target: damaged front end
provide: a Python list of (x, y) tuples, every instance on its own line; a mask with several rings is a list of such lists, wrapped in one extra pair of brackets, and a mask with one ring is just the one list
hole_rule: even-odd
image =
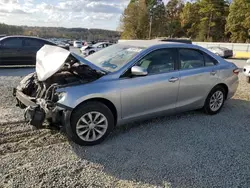
[(24, 114), (26, 121), (37, 128), (41, 128), (45, 120), (54, 125), (63, 125), (65, 122), (65, 113), (71, 111), (70, 107), (60, 105), (56, 102), (67, 94), (63, 92), (59, 92), (60, 88), (70, 87), (91, 82), (96, 80), (103, 76), (105, 73), (100, 70), (96, 70), (84, 62), (84, 59), (80, 59), (78, 55), (72, 54), (68, 51), (57, 47), (45, 46), (40, 50), (38, 51), (37, 55), (36, 72), (27, 75), (13, 91), (13, 95), (17, 98), (17, 106), (25, 110)]

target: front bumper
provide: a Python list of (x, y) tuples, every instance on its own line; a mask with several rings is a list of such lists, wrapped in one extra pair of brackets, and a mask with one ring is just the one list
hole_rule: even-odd
[(50, 119), (50, 123), (60, 126), (65, 126), (70, 123), (70, 117), (72, 110), (71, 108), (60, 104), (55, 104), (55, 107), (50, 111), (47, 110), (42, 108), (41, 105), (40, 105), (35, 102), (35, 98), (30, 97), (19, 90), (18, 91), (15, 87), (13, 90), (13, 96), (16, 97), (17, 101), (17, 105), (21, 108), (25, 108), (24, 116), (26, 121), (37, 128), (41, 128), (45, 120), (46, 119)]
[(245, 67), (244, 65), (243, 72), (246, 76), (250, 77), (250, 65), (246, 65)]
[(39, 106), (33, 101), (32, 102), (32, 98), (26, 95), (22, 92), (18, 90), (15, 88), (13, 90), (13, 96), (15, 96), (18, 102), (18, 105), (20, 105), (20, 103), (27, 107), (28, 106), (34, 107), (34, 108)]

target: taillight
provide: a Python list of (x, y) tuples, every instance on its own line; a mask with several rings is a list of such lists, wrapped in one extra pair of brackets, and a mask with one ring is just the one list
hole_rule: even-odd
[(236, 75), (238, 75), (240, 71), (241, 70), (237, 68), (233, 70), (233, 73)]

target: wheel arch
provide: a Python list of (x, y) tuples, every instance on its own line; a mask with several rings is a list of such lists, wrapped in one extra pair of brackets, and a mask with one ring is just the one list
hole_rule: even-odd
[(225, 96), (226, 94), (225, 99), (227, 99), (229, 90), (228, 86), (224, 83), (220, 83), (218, 84), (211, 89), (214, 89), (216, 87), (222, 87), (225, 91)]
[(115, 126), (117, 123), (118, 117), (118, 113), (116, 108), (114, 104), (109, 100), (104, 98), (96, 97), (94, 98), (88, 99), (84, 101), (83, 101), (80, 103), (73, 109), (71, 114), (81, 106), (85, 104), (85, 103), (92, 102), (99, 102), (107, 106), (111, 111), (114, 117)]
[(211, 87), (211, 91), (210, 89), (206, 97), (206, 100), (212, 90), (217, 87), (222, 87), (225, 91), (226, 92), (225, 95), (226, 95), (225, 98), (226, 100), (228, 95), (229, 90), (228, 86), (224, 83), (220, 83), (216, 84), (212, 89)]

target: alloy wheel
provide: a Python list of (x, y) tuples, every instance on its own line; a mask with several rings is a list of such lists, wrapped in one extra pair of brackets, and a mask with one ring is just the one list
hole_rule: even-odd
[(93, 141), (95, 141), (99, 139), (106, 133), (108, 126), (108, 121), (106, 117), (101, 113), (99, 112), (94, 111), (84, 114), (78, 121), (76, 127), (76, 132), (79, 137), (83, 140), (88, 142)]
[(210, 106), (210, 109), (214, 112), (218, 111), (221, 107), (224, 101), (224, 95), (222, 91), (219, 90), (217, 91), (212, 95), (210, 99), (210, 104), (209, 102)]

